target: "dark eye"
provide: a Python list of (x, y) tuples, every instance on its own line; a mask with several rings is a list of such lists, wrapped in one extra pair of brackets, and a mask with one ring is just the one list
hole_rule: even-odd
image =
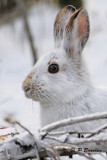
[(51, 64), (48, 69), (49, 73), (57, 73), (59, 71), (59, 67), (58, 64)]

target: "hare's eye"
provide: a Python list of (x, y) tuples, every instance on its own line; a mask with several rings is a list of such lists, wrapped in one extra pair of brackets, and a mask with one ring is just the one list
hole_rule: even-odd
[(58, 64), (51, 64), (48, 69), (49, 73), (57, 73), (59, 71), (59, 67)]

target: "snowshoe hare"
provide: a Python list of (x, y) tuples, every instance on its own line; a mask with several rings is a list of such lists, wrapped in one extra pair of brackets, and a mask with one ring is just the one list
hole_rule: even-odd
[[(40, 101), (41, 123), (42, 127), (52, 122), (67, 118), (72, 117), (80, 116), (96, 112), (103, 112), (107, 110), (107, 93), (94, 87), (91, 83), (90, 78), (83, 60), (82, 55), (82, 51), (84, 48), (88, 39), (90, 31), (90, 27), (88, 15), (87, 11), (84, 8), (77, 10), (71, 5), (65, 7), (57, 14), (54, 25), (54, 29), (55, 49), (50, 53), (40, 58), (26, 78), (23, 83), (23, 89), (26, 97), (30, 98), (35, 101)], [(89, 122), (85, 123), (82, 123), (71, 126), (72, 131), (88, 131), (93, 129), (98, 126), (104, 122), (104, 120), (100, 120), (98, 121)]]

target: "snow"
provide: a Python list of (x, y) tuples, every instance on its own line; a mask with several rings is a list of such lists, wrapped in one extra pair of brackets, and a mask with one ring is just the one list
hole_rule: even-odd
[[(20, 17), (11, 24), (4, 25), (0, 26), (0, 116), (9, 114), (13, 114), (14, 119), (19, 121), (25, 126), (30, 129), (34, 131), (40, 129), (39, 114), (39, 104), (36, 102), (32, 102), (32, 100), (26, 99), (21, 88), (22, 82), (29, 71), (32, 67), (32, 63), (31, 52), (28, 41), (27, 41), (22, 20)], [(85, 1), (85, 6), (89, 13), (91, 24), (91, 31), (90, 38), (86, 47), (83, 54), (84, 54), (85, 60), (93, 82), (98, 85), (102, 85), (104, 88), (107, 87), (107, 20), (106, 22), (107, 16), (107, 0), (103, 0), (103, 2), (100, 0), (94, 0)], [(58, 9), (54, 6), (40, 3), (35, 6), (29, 11), (28, 18), (32, 32), (34, 40), (35, 45), (38, 51), (38, 57), (45, 53), (53, 47), (53, 32), (52, 34), (54, 20)], [(0, 125), (4, 125), (2, 120), (0, 117)], [(80, 159), (77, 155), (74, 159)], [(96, 158), (101, 160), (101, 156)]]

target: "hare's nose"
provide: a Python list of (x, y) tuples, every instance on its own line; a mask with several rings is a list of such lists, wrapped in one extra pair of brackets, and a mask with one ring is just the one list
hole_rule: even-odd
[(22, 88), (25, 93), (29, 93), (29, 92), (31, 89), (31, 85), (29, 81), (30, 81), (31, 77), (31, 73), (29, 73), (23, 82), (22, 87)]
[(26, 93), (31, 90), (31, 88), (29, 84), (25, 85), (22, 85), (22, 88), (25, 93)]

